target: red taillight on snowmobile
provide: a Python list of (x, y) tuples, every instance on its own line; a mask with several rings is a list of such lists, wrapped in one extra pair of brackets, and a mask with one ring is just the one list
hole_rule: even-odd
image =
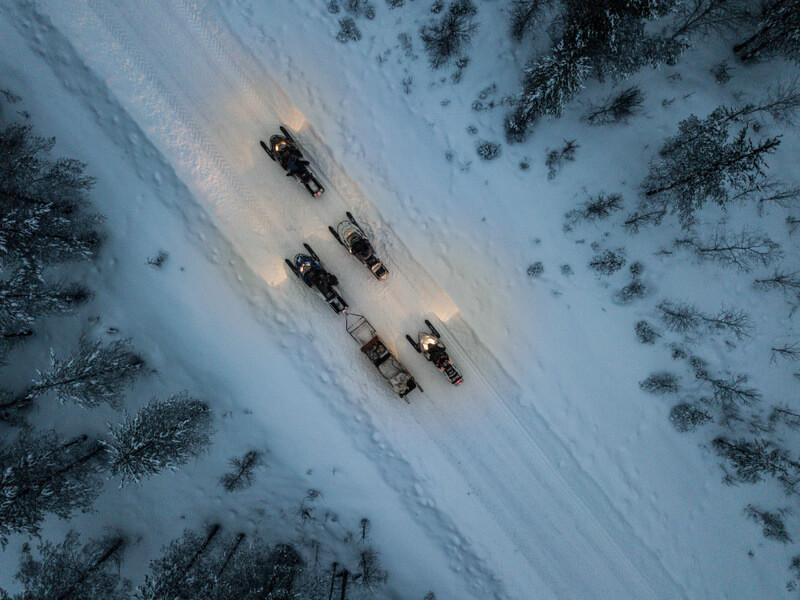
[(454, 382), (454, 385), (459, 385), (463, 382), (463, 378), (460, 378)]

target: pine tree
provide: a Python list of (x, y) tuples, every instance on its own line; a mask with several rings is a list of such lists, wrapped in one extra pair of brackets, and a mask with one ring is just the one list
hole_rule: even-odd
[(749, 128), (747, 124), (730, 140), (730, 125), (734, 122), (723, 108), (715, 111), (702, 121), (693, 115), (679, 124), (679, 131), (677, 135), (667, 140), (657, 159), (651, 163), (650, 170), (641, 187), (644, 198), (643, 206), (648, 209), (659, 208), (677, 213), (683, 226), (688, 228), (693, 223), (693, 213), (704, 205), (709, 199), (721, 205), (729, 203), (731, 192), (752, 187), (765, 180), (765, 156), (772, 153), (780, 143), (780, 137), (769, 138), (755, 143), (748, 136)]
[(262, 454), (254, 450), (250, 450), (241, 457), (233, 457), (228, 461), (233, 471), (223, 474), (220, 478), (220, 485), (228, 492), (240, 491), (253, 485), (255, 478), (255, 470), (263, 464)]
[(118, 566), (126, 543), (121, 537), (112, 537), (97, 541), (91, 541), (81, 548), (79, 542), (79, 534), (73, 530), (67, 533), (63, 542), (56, 544), (45, 541), (38, 545), (39, 558), (34, 557), (27, 543), (23, 548), (19, 571), (15, 577), (24, 587), (23, 593), (9, 597), (13, 600), (130, 600), (131, 583), (120, 576)]
[(780, 56), (800, 63), (800, 0), (773, 0), (764, 4), (753, 34), (742, 42), (734, 46), (734, 53), (744, 62), (751, 62)]
[(102, 483), (97, 474), (97, 463), (103, 458), (104, 450), (101, 444), (84, 436), (66, 441), (53, 432), (42, 434), (22, 433), (11, 443), (0, 442), (0, 544), (5, 545), (10, 534), (17, 533), (38, 534), (40, 526), (45, 516), (51, 513), (67, 520), (76, 509), (86, 511), (98, 494)]
[(126, 416), (121, 423), (110, 428), (110, 441), (106, 443), (109, 455), (109, 469), (112, 476), (120, 476), (123, 485), (140, 482), (164, 469), (176, 469), (204, 451), (208, 445), (213, 432), (211, 411), (206, 404), (183, 392), (171, 396), (165, 401), (152, 400), (133, 418)]
[(758, 439), (751, 441), (742, 439), (736, 440), (730, 440), (720, 437), (713, 441), (712, 446), (719, 456), (723, 457), (732, 468), (734, 472), (726, 471), (725, 482), (730, 483), (756, 483), (762, 480), (765, 475), (777, 478), (782, 484), (787, 493), (796, 493), (795, 487), (800, 478), (800, 464), (790, 458), (789, 453), (768, 440)]
[(23, 335), (32, 331), (35, 318), (46, 315), (70, 314), (74, 307), (91, 298), (91, 291), (80, 285), (56, 285), (45, 283), (39, 271), (26, 267), (19, 267), (13, 271), (7, 280), (0, 281), (0, 336), (7, 338)]
[(62, 403), (73, 402), (87, 408), (93, 408), (104, 402), (118, 409), (124, 388), (129, 385), (144, 367), (145, 363), (141, 356), (131, 349), (129, 340), (114, 341), (105, 345), (98, 341), (91, 341), (83, 336), (79, 343), (78, 351), (65, 359), (59, 359), (51, 350), (51, 369), (46, 372), (40, 372), (27, 391), (9, 403), (0, 405), (0, 409), (21, 405), (44, 395), (53, 394)]
[(509, 13), (511, 22), (510, 27), (510, 33), (512, 38), (516, 41), (521, 41), (525, 34), (541, 25), (544, 11), (550, 8), (556, 3), (555, 0), (511, 0), (509, 8)]
[(473, 20), (478, 11), (472, 0), (454, 0), (440, 19), (432, 19), (422, 27), (420, 34), (432, 68), (437, 69), (460, 57), (470, 46), (472, 42), (472, 38), (477, 30), (477, 24)]
[(86, 165), (76, 160), (63, 158), (52, 161), (48, 158), (56, 140), (34, 136), (30, 126), (13, 124), (0, 131), (0, 265), (9, 266), (21, 261), (36, 265), (93, 257), (101, 239), (95, 229), (100, 219), (87, 211), (87, 195), (95, 180), (84, 174)]
[(516, 100), (515, 107), (504, 123), (508, 142), (518, 142), (523, 140), (530, 126), (542, 117), (548, 115), (560, 117), (566, 105), (583, 86), (583, 82), (588, 72), (588, 59), (582, 55), (580, 46), (567, 46), (562, 42), (555, 46), (550, 54), (532, 62), (524, 71), (521, 91)]

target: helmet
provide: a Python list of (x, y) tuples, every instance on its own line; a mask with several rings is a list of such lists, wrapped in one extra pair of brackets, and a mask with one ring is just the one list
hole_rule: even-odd
[(351, 249), (352, 253), (361, 260), (364, 261), (370, 258), (373, 253), (372, 248), (369, 242), (364, 238), (360, 238), (352, 244)]

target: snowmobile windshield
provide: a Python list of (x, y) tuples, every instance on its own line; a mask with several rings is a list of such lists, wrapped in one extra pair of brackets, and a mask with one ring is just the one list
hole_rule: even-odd
[(280, 154), (284, 149), (288, 147), (288, 143), (284, 140), (280, 140), (273, 145), (273, 150), (276, 154)]
[(429, 352), (434, 347), (440, 345), (439, 340), (431, 335), (427, 333), (420, 332), (419, 338), (419, 342), (423, 352)]

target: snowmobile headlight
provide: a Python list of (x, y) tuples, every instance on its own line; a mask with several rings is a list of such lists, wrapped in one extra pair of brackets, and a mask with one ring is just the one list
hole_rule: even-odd
[(430, 346), (435, 346), (436, 344), (436, 340), (435, 340), (429, 336), (425, 336), (420, 342), (421, 348), (422, 346), (423, 351), (427, 352)]

